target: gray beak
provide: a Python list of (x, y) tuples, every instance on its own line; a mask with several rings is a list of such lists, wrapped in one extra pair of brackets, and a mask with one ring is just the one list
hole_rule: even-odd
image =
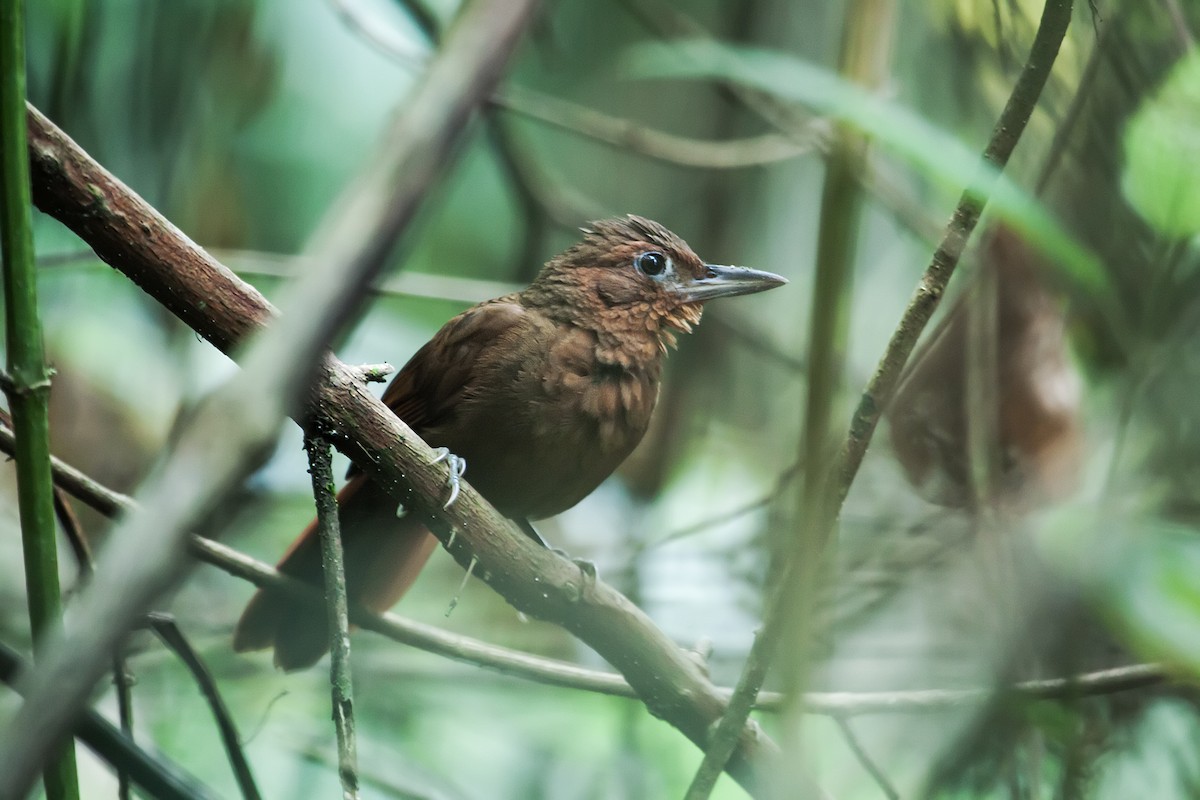
[(735, 266), (705, 265), (706, 276), (678, 286), (675, 292), (686, 302), (702, 302), (716, 298), (743, 295), (761, 292), (786, 284), (787, 280), (773, 273)]

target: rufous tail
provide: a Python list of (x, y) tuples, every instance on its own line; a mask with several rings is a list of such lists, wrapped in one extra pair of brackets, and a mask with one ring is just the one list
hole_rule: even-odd
[[(359, 473), (338, 494), (340, 526), (344, 548), (344, 560), (349, 602), (377, 612), (388, 610), (413, 583), (435, 547), (437, 541), (422, 524), (412, 517), (397, 518), (397, 502), (366, 476)], [(312, 666), (330, 647), (326, 612), (319, 602), (303, 603), (279, 590), (264, 588), (255, 593), (236, 626), (233, 645), (238, 652), (274, 647), (274, 664), (287, 671)], [(277, 568), (285, 574), (319, 586), (323, 585), (320, 546), (315, 519), (285, 553)]]

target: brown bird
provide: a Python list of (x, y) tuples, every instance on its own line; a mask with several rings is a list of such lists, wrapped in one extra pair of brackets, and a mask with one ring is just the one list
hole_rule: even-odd
[[(527, 522), (564, 512), (594, 490), (629, 454), (645, 434), (658, 395), (663, 357), (678, 332), (689, 332), (700, 319), (703, 303), (713, 298), (755, 293), (786, 283), (782, 277), (751, 269), (704, 264), (684, 241), (654, 221), (634, 216), (590, 224), (579, 243), (549, 261), (528, 289), (479, 304), (452, 319), (396, 374), (382, 400), (430, 445), (445, 448), (467, 463), (470, 483), (499, 510), (536, 536)], [(418, 519), (397, 516), (398, 502), (367, 475), (352, 466), (347, 484), (338, 495), (349, 600), (377, 612), (390, 608), (411, 585), (437, 543)], [(327, 650), (328, 636), (324, 615), (268, 588), (254, 595), (237, 625), (233, 645), (238, 652), (275, 646), (275, 665), (289, 670), (311, 665)], [(321, 563), (314, 522), (302, 533), (277, 566), (283, 573), (315, 583), (321, 580)]]
[(985, 494), (992, 505), (1009, 510), (1022, 510), (1063, 499), (1075, 489), (1082, 465), (1081, 380), (1067, 346), (1064, 302), (1047, 284), (1053, 267), (1013, 229), (997, 223), (980, 246), (978, 280), (957, 301), (919, 354), (913, 357), (888, 410), (893, 448), (910, 482), (928, 501), (948, 507), (972, 507), (977, 493), (972, 487), (967, 429), (970, 411), (984, 414), (984, 409), (967, 409), (967, 363), (977, 354), (969, 352), (971, 292), (990, 291), (995, 319), (986, 342), (995, 363), (988, 391), (992, 399), (995, 474)]

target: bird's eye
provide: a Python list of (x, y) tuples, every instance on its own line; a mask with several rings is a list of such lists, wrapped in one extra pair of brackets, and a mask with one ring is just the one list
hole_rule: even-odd
[(640, 271), (649, 276), (657, 276), (663, 273), (667, 266), (668, 260), (664, 254), (656, 251), (650, 251), (637, 256), (635, 260), (635, 265)]

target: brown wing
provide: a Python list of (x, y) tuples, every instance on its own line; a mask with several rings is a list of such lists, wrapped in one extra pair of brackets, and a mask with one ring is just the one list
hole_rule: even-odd
[[(526, 312), (514, 294), (495, 299), (475, 306), (450, 320), (423, 346), (416, 352), (393, 379), (381, 398), (383, 402), (415, 432), (424, 437), (429, 431), (451, 422), (458, 404), (470, 388), (478, 357), (496, 340), (521, 322)], [(352, 466), (349, 475), (355, 474), (358, 470)]]

